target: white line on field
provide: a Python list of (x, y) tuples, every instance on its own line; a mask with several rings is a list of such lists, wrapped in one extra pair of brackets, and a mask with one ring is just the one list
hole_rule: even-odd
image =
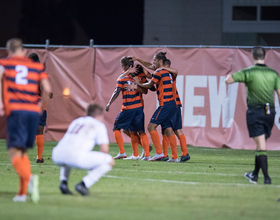
[[(185, 184), (190, 185), (216, 185), (233, 186), (238, 186), (261, 187), (265, 187), (265, 185), (251, 184), (230, 183), (226, 183), (208, 182), (195, 182), (179, 181), (167, 180), (149, 179), (136, 178), (126, 177), (116, 176), (106, 175), (102, 176), (104, 177), (111, 178), (124, 179), (128, 179), (140, 181), (160, 182), (169, 183)], [(280, 188), (280, 185), (271, 185), (267, 187), (275, 187)]]

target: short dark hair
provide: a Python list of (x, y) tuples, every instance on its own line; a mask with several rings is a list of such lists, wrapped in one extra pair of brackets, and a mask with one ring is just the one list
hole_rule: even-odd
[(120, 62), (124, 65), (126, 66), (133, 67), (134, 63), (134, 61), (130, 60), (132, 59), (127, 57), (127, 56), (125, 56), (121, 58)]
[(257, 46), (253, 48), (252, 51), (252, 55), (255, 61), (256, 60), (264, 60), (265, 58), (266, 53), (264, 48), (261, 46)]
[(6, 49), (11, 52), (13, 53), (17, 52), (15, 51), (21, 48), (22, 50), (23, 48), (22, 40), (18, 38), (13, 38), (9, 40), (8, 40), (6, 44)]
[(158, 60), (162, 60), (163, 62), (164, 65), (167, 59), (166, 56), (166, 52), (157, 52), (155, 55), (155, 56)]
[(39, 57), (36, 53), (32, 53), (27, 57), (33, 60), (33, 62), (40, 62)]
[(87, 107), (86, 111), (86, 115), (89, 116), (95, 117), (103, 114), (104, 108), (101, 106), (95, 103), (90, 103)]
[(171, 66), (171, 61), (168, 59), (167, 58), (164, 64), (170, 66)]

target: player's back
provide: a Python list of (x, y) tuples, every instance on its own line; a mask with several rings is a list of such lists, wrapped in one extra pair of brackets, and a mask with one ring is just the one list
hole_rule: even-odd
[(99, 144), (100, 140), (104, 140), (105, 138), (104, 144), (108, 138), (107, 135), (107, 131), (105, 125), (101, 122), (89, 116), (85, 116), (87, 117), (81, 117), (77, 119), (74, 120), (69, 126), (67, 131), (56, 147), (58, 149), (68, 152), (74, 151), (75, 152), (79, 151), (82, 152), (87, 151), (91, 151), (94, 147), (96, 143)]

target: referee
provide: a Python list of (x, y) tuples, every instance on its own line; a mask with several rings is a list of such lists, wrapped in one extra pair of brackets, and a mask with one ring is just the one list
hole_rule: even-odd
[(246, 113), (247, 127), (249, 132), (249, 136), (253, 138), (256, 144), (255, 169), (251, 172), (245, 173), (245, 177), (252, 183), (257, 183), (259, 170), (262, 169), (264, 177), (264, 184), (271, 184), (271, 180), (268, 174), (267, 156), (266, 147), (266, 140), (270, 137), (272, 128), (274, 124), (275, 113), (274, 100), (274, 90), (276, 91), (280, 102), (280, 79), (278, 73), (274, 70), (267, 67), (264, 62), (265, 56), (265, 50), (260, 46), (255, 46), (252, 51), (253, 60), (255, 65), (241, 70), (231, 75), (228, 75), (225, 81), (227, 85), (236, 82), (244, 82), (247, 90), (247, 104), (248, 108)]

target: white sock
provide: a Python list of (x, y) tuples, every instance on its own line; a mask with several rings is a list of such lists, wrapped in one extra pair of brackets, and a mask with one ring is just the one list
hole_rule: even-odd
[(70, 174), (71, 168), (66, 166), (61, 166), (60, 171), (60, 179), (59, 177), (60, 181), (68, 181), (69, 176)]
[(83, 182), (84, 182), (86, 187), (89, 188), (96, 182), (105, 174), (111, 170), (113, 168), (108, 164), (103, 164), (89, 171), (88, 170), (88, 175), (83, 178)]

